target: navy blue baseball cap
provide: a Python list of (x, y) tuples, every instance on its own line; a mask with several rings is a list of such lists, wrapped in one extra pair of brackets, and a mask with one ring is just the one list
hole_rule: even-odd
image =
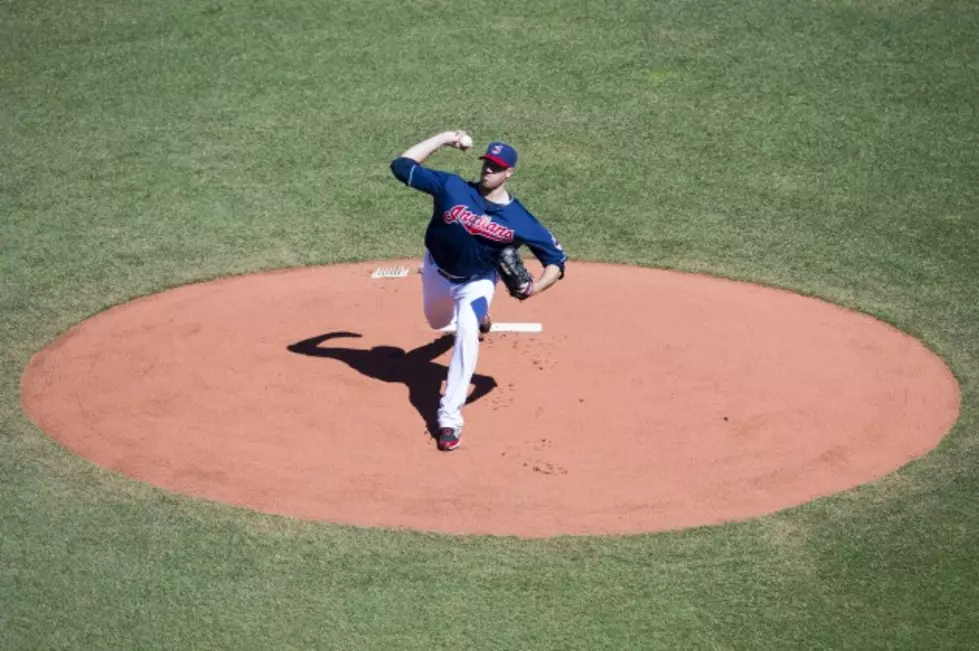
[(485, 159), (505, 168), (511, 168), (515, 167), (518, 157), (517, 151), (511, 146), (502, 142), (491, 142), (488, 146), (485, 154), (479, 157)]

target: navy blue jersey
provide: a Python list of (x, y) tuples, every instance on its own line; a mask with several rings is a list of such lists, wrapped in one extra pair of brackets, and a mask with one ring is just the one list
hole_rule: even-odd
[(408, 186), (433, 195), (434, 211), (425, 235), (425, 246), (438, 266), (452, 276), (467, 278), (483, 275), (495, 270), (498, 253), (504, 247), (526, 244), (536, 258), (544, 265), (557, 265), (563, 273), (567, 258), (560, 245), (548, 230), (516, 199), (505, 205), (490, 202), (480, 195), (477, 184), (466, 181), (457, 175), (427, 168), (412, 159), (401, 157), (392, 162), (391, 169), (394, 175)]

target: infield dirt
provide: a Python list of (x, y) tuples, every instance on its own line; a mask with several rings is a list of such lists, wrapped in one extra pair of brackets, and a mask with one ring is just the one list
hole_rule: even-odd
[(750, 518), (844, 490), (880, 477), (933, 449), (958, 418), (959, 390), (945, 364), (914, 338), (868, 316), (788, 292), (703, 276), (615, 265), (571, 263), (567, 278), (549, 292), (521, 304), (498, 291), (492, 310), (496, 320), (543, 322), (542, 334), (491, 333), (482, 344), (460, 450), (438, 453), (430, 434), (452, 340), (428, 329), (422, 316), (419, 278), (370, 279), (377, 266), (416, 263), (400, 261), (329, 266), (236, 277), (183, 287), (114, 307), (76, 326), (35, 356), (22, 377), (22, 401), (33, 422), (68, 448), (101, 466), (176, 492), (273, 513), (355, 525), (530, 537), (648, 532)]

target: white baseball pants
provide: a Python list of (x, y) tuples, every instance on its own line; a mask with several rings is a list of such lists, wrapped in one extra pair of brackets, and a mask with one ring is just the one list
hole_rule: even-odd
[(478, 357), (480, 323), (489, 312), (497, 280), (495, 271), (468, 281), (453, 282), (442, 275), (426, 250), (422, 267), (423, 303), (425, 316), (432, 329), (441, 329), (454, 323), (456, 327), (455, 341), (447, 376), (445, 392), (441, 400), (438, 415), (439, 427), (461, 428), (463, 424), (461, 409), (465, 405)]

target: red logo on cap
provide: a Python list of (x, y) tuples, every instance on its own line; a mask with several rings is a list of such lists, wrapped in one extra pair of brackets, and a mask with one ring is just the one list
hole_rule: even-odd
[(497, 155), (501, 153), (502, 151), (502, 145), (495, 145), (495, 146), (491, 148), (490, 153)]

